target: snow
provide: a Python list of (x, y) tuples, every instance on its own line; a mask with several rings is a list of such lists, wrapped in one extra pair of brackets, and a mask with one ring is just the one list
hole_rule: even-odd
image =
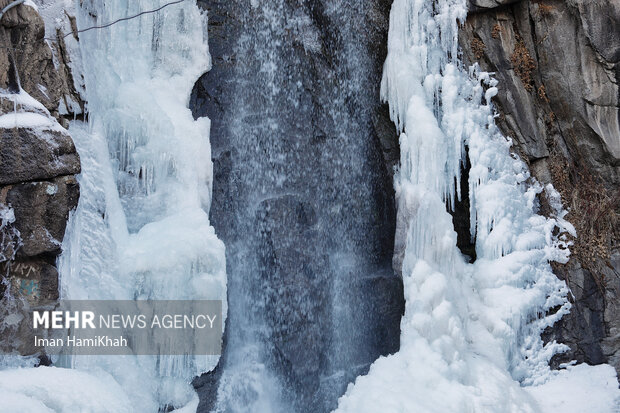
[(0, 116), (0, 128), (39, 128), (50, 127), (53, 125), (53, 121), (47, 117), (36, 113), (21, 113), (15, 112)]
[[(401, 164), (395, 181), (401, 240), (406, 247), (402, 269), (406, 308), (401, 322), (401, 351), (375, 361), (367, 375), (358, 377), (339, 401), (337, 412), (477, 412), (617, 412), (620, 394), (614, 370), (609, 366), (569, 366), (556, 373), (548, 368), (549, 359), (566, 348), (557, 342), (543, 344), (539, 333), (569, 311), (566, 286), (553, 275), (548, 261), (567, 262), (570, 244), (562, 234), (578, 235), (566, 219), (559, 194), (550, 186), (542, 187), (531, 179), (524, 164), (510, 153), (510, 143), (497, 129), (490, 100), (497, 92), (497, 82), (475, 66), (467, 72), (458, 60), (457, 22), (466, 16), (466, 0), (412, 0), (395, 0), (391, 11), (388, 48), (381, 93), (400, 132)], [(90, 123), (72, 122), (70, 130), (83, 163), (80, 204), (71, 217), (59, 266), (63, 299), (222, 299), (226, 310), (225, 250), (208, 220), (213, 175), (210, 155), (208, 118), (195, 121), (186, 107), (194, 81), (209, 68), (204, 19), (196, 5), (186, 2), (155, 16), (147, 16), (81, 35), (82, 60), (74, 60), (88, 87)], [(34, 360), (0, 358), (0, 399), (5, 410), (30, 412), (109, 411), (151, 412), (168, 403), (181, 412), (195, 411), (199, 400), (189, 381), (196, 375), (213, 369), (219, 357), (89, 357), (56, 358), (57, 367), (27, 368)], [(476, 239), (477, 262), (469, 264), (456, 247), (456, 234), (445, 206), (462, 197), (452, 183), (458, 178), (467, 147), (470, 160), (471, 235)], [(116, 0), (78, 10), (78, 27), (110, 21), (164, 2)], [(0, 116), (0, 127), (57, 127), (40, 104), (24, 94), (0, 96), (32, 110), (27, 113), (18, 111)], [(49, 32), (67, 25), (61, 13), (72, 1), (37, 2)], [(233, 371), (224, 388), (247, 380), (254, 386), (269, 386), (257, 365), (255, 371)], [(536, 197), (546, 195), (555, 211), (550, 219), (536, 214)], [(0, 209), (2, 227), (15, 220), (10, 208)]]
[[(21, 236), (19, 230), (14, 227), (15, 219), (15, 213), (12, 207), (0, 203), (0, 263), (5, 261), (14, 259), (15, 253), (21, 242)], [(2, 322), (6, 323), (9, 321), (5, 318)], [(2, 360), (0, 357), (0, 368)]]
[(13, 112), (0, 115), (0, 128), (12, 129), (13, 128), (29, 128), (33, 129), (66, 132), (66, 131), (42, 104), (32, 97), (25, 90), (21, 89), (18, 93), (9, 93), (4, 91), (0, 91), (0, 100), (8, 100), (12, 102), (14, 108)]
[(620, 394), (615, 370), (609, 365), (590, 366), (582, 364), (583, 365), (569, 366), (560, 372), (543, 385), (527, 387), (526, 391), (536, 399), (542, 412), (549, 413), (581, 413), (586, 412), (609, 413), (617, 413), (620, 409)]
[[(563, 393), (547, 391), (563, 381), (582, 384), (571, 389), (575, 399), (588, 400), (590, 394), (601, 394), (602, 406), (610, 412), (619, 393), (613, 369), (585, 366), (557, 374), (548, 367), (549, 358), (567, 348), (556, 342), (542, 343), (540, 333), (569, 311), (568, 288), (551, 272), (550, 261), (567, 262), (570, 244), (562, 234), (575, 234), (574, 227), (564, 220), (565, 214), (559, 196), (551, 186), (544, 188), (531, 178), (524, 163), (510, 152), (510, 141), (502, 136), (495, 124), (491, 99), (497, 92), (497, 81), (476, 66), (466, 70), (458, 60), (458, 23), (466, 17), (467, 2), (463, 0), (395, 0), (391, 9), (387, 56), (381, 88), (382, 98), (389, 103), (391, 116), (400, 131), (401, 163), (395, 182), (398, 210), (397, 245), (405, 245), (402, 269), (406, 307), (401, 323), (400, 352), (376, 360), (367, 375), (358, 377), (341, 398), (336, 412), (477, 412), (544, 412), (544, 407), (561, 405)], [(459, 182), (466, 146), (471, 164), (469, 183), (471, 214), (471, 236), (476, 242), (476, 261), (471, 265), (458, 251), (451, 217), (445, 207), (461, 197), (453, 182)], [(546, 218), (537, 214), (537, 196), (547, 196), (554, 208), (554, 217)], [(555, 397), (542, 403), (541, 397)]]
[(19, 93), (14, 93), (0, 92), (0, 100), (8, 99), (14, 103), (15, 108), (16, 112), (18, 109), (33, 112), (37, 112), (43, 114), (49, 115), (49, 111), (39, 102), (31, 96), (24, 90), (20, 89)]
[(0, 400), (2, 400), (2, 411), (9, 412), (32, 413), (61, 413), (84, 412), (94, 413), (115, 412), (132, 412), (129, 402), (124, 394), (123, 390), (109, 374), (104, 371), (94, 371), (90, 373), (81, 372), (76, 370), (50, 367), (39, 367), (0, 371)]
[(38, 11), (38, 6), (31, 0), (26, 0), (23, 4), (33, 8), (36, 11)]
[(15, 218), (14, 211), (12, 208), (2, 205), (0, 205), (0, 229), (4, 229), (6, 226), (15, 222)]

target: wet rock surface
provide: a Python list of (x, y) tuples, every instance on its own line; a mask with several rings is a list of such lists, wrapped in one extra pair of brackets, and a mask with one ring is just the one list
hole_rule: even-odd
[[(570, 212), (567, 219), (575, 225), (578, 234), (569, 264), (554, 267), (556, 274), (566, 281), (572, 292), (573, 307), (570, 313), (546, 333), (547, 340), (556, 339), (569, 345), (572, 351), (555, 359), (553, 365), (573, 359), (594, 364), (609, 362), (620, 372), (620, 268), (618, 260), (618, 215), (620, 211), (620, 133), (619, 122), (620, 98), (618, 82), (620, 78), (620, 7), (616, 1), (555, 0), (500, 2), (494, 6), (492, 1), (472, 0), (474, 7), (461, 31), (460, 41), (467, 63), (478, 61), (484, 70), (494, 72), (499, 82), (499, 94), (493, 99), (500, 115), (497, 120), (505, 135), (513, 140), (515, 150), (529, 164), (532, 174), (543, 183), (552, 183), (561, 194), (564, 205)], [(549, 210), (542, 199), (541, 208), (543, 213)]]
[(227, 247), (230, 304), (224, 351), (217, 374), (206, 375), (195, 382), (205, 411), (216, 397), (218, 381), (240, 362), (234, 351), (252, 341), (268, 344), (259, 350), (259, 363), (265, 363), (282, 384), (285, 400), (291, 411), (330, 411), (350, 381), (365, 371), (378, 356), (398, 350), (400, 317), (404, 307), (401, 279), (391, 270), (395, 219), (392, 173), (399, 157), (396, 131), (379, 99), (380, 72), (385, 58), (390, 2), (320, 1), (255, 3), (210, 0), (197, 2), (209, 12), (209, 43), (214, 67), (196, 83), (190, 105), (195, 117), (207, 115), (212, 121), (211, 140), (215, 176), (210, 220)]

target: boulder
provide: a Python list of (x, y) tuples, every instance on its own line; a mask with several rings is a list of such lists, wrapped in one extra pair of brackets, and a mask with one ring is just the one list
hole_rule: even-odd
[(69, 134), (60, 128), (56, 130), (46, 130), (27, 128), (18, 128), (8, 129), (0, 128), (0, 185), (6, 185), (51, 178), (63, 175), (72, 175), (80, 172), (80, 161), (72, 140)]
[(0, 202), (13, 208), (15, 215), (15, 227), (19, 230), (22, 240), (22, 246), (18, 250), (18, 256), (33, 257), (44, 254), (58, 255), (61, 251), (61, 245), (64, 235), (69, 212), (77, 206), (79, 195), (79, 187), (74, 176), (68, 175), (51, 179), (47, 181), (27, 182), (3, 187), (0, 193)]

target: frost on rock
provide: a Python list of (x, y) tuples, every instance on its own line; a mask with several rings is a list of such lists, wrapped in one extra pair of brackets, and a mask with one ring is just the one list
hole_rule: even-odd
[(21, 242), (20, 232), (14, 227), (15, 217), (14, 210), (8, 206), (0, 204), (0, 263), (13, 260)]
[[(494, 123), (494, 114), (490, 100), (497, 91), (497, 82), (474, 66), (467, 71), (458, 60), (458, 21), (464, 21), (467, 11), (466, 0), (395, 0), (391, 9), (387, 57), (381, 89), (382, 98), (389, 103), (392, 118), (400, 132), (401, 161), (395, 184), (398, 203), (397, 245), (403, 245), (402, 268), (406, 308), (401, 324), (401, 344), (399, 353), (377, 359), (366, 376), (359, 377), (340, 400), (337, 412), (541, 412), (538, 398), (545, 393), (524, 390), (561, 377), (573, 383), (573, 370), (553, 373), (547, 365), (551, 357), (566, 348), (555, 342), (543, 344), (539, 334), (569, 311), (567, 286), (552, 273), (549, 261), (566, 262), (569, 254), (567, 238), (553, 234), (574, 233), (574, 228), (562, 218), (565, 214), (552, 187), (545, 191), (555, 209), (555, 217), (547, 218), (537, 214), (537, 197), (544, 189), (531, 179), (524, 163), (510, 152), (511, 142), (503, 137)], [(476, 261), (470, 265), (458, 251), (451, 217), (445, 208), (461, 197), (454, 183), (459, 181), (466, 147), (470, 161), (469, 186), (471, 217), (471, 236), (476, 245)], [(587, 400), (588, 387), (572, 386), (552, 395), (563, 398), (569, 392), (580, 392), (581, 399)], [(608, 387), (612, 401), (618, 394), (617, 385)], [(614, 404), (605, 407), (611, 412)]]

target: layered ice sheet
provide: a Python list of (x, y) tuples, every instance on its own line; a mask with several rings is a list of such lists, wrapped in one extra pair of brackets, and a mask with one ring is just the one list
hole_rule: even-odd
[[(69, 128), (81, 158), (82, 172), (79, 178), (81, 195), (78, 207), (70, 219), (59, 264), (61, 299), (221, 299), (226, 316), (225, 249), (209, 222), (212, 175), (208, 118), (194, 120), (187, 106), (193, 84), (210, 66), (206, 35), (206, 17), (193, 2), (184, 2), (166, 8), (160, 12), (121, 22), (105, 29), (81, 33), (79, 45), (88, 105), (88, 123), (74, 121)], [(24, 411), (113, 411), (154, 412), (163, 406), (195, 411), (198, 399), (190, 383), (193, 377), (214, 368), (219, 356), (164, 356), (132, 357), (79, 356), (54, 360), (57, 368), (22, 369), (0, 372), (0, 394), (12, 394), (10, 402)], [(113, 21), (164, 5), (165, 0), (76, 1), (77, 25), (80, 29)], [(0, 117), (0, 124), (13, 122), (39, 126), (44, 116), (36, 114), (11, 114)], [(48, 4), (42, 9), (53, 11), (59, 9)], [(56, 18), (46, 18), (48, 24)]]
[[(511, 143), (496, 128), (490, 99), (497, 93), (496, 82), (474, 65), (468, 72), (458, 60), (458, 23), (466, 17), (466, 0), (395, 0), (391, 10), (387, 58), (382, 85), (382, 97), (390, 104), (391, 116), (400, 131), (401, 162), (395, 185), (398, 202), (398, 233), (404, 238), (396, 243), (406, 246), (402, 268), (406, 308), (401, 324), (401, 345), (399, 353), (376, 360), (367, 376), (359, 377), (340, 400), (337, 412), (537, 412), (562, 406), (562, 398), (588, 400), (590, 390), (605, 394), (600, 411), (614, 411), (614, 400), (619, 394), (613, 369), (580, 366), (557, 373), (549, 369), (548, 360), (565, 346), (554, 342), (543, 344), (539, 334), (568, 311), (567, 288), (551, 271), (549, 261), (567, 262), (569, 253), (565, 233), (575, 235), (573, 227), (563, 219), (565, 213), (558, 207), (553, 218), (537, 215), (537, 196), (549, 196), (552, 205), (558, 205), (558, 194), (550, 186), (546, 190), (531, 179), (523, 162), (510, 152)], [(471, 237), (475, 240), (477, 260), (471, 265), (458, 251), (451, 217), (447, 210), (461, 195), (455, 189), (466, 154), (466, 146), (471, 164), (469, 187), (471, 211)]]

